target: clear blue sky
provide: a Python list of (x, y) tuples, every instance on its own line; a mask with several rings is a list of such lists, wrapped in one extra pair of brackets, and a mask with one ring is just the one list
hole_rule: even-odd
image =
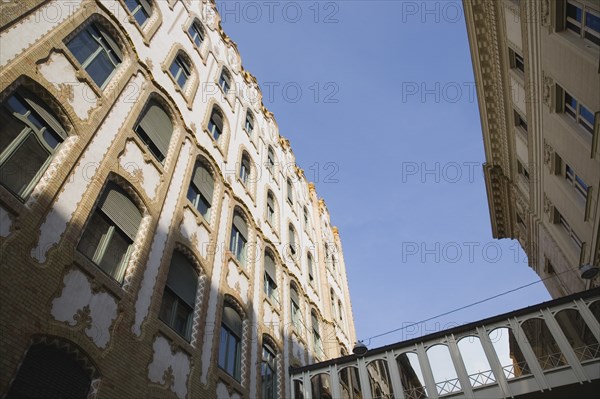
[[(319, 195), (325, 199), (334, 225), (340, 228), (358, 338), (364, 339), (471, 303), (537, 280), (517, 242), (492, 238), (482, 167), (484, 152), (470, 56), (461, 2), (344, 1), (248, 2), (217, 2), (225, 31), (238, 44), (244, 67), (257, 77), (262, 86), (266, 106), (274, 113), (282, 135), (290, 140), (298, 162), (309, 180), (315, 181)], [(420, 326), (371, 341), (371, 348), (534, 304), (550, 298), (542, 282), (519, 291)]]

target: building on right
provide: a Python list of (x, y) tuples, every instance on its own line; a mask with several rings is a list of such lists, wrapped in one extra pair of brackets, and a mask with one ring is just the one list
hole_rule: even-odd
[(560, 297), (600, 285), (600, 280), (596, 272), (600, 263), (599, 216), (600, 170), (599, 127), (600, 119), (600, 0), (501, 0), (464, 0), (463, 4), (478, 96), (486, 161), (483, 165), (493, 237), (517, 239), (528, 256), (528, 263), (543, 280), (552, 297)]

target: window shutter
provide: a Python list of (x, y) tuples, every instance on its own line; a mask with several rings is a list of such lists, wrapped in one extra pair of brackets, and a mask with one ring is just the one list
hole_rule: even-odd
[(273, 282), (277, 285), (276, 272), (276, 267), (274, 259), (269, 255), (265, 255), (265, 259), (264, 263), (265, 271), (269, 276)]
[(312, 321), (312, 325), (313, 331), (319, 334), (319, 326), (317, 317), (315, 313), (313, 311), (311, 314)]
[(143, 8), (149, 17), (150, 16), (152, 15), (152, 5), (146, 0), (140, 0), (140, 3)]
[(191, 307), (194, 308), (197, 291), (198, 276), (195, 271), (194, 267), (188, 258), (178, 251), (175, 251), (172, 257), (169, 269), (167, 281), (167, 286), (180, 298)]
[(214, 189), (214, 181), (212, 176), (205, 166), (198, 163), (193, 177), (193, 183), (198, 189), (209, 203), (212, 204), (212, 201)]
[(161, 107), (155, 102), (151, 102), (144, 115), (140, 121), (139, 124), (161, 153), (162, 155), (166, 157), (172, 133), (173, 133), (173, 126), (169, 117), (162, 107)]
[(114, 184), (110, 184), (105, 190), (104, 197), (101, 202), (100, 208), (119, 228), (133, 240), (134, 240), (142, 218), (142, 216), (138, 208), (132, 202), (124, 192)]
[(211, 119), (213, 122), (219, 129), (222, 133), (223, 127), (223, 121), (222, 117), (219, 112), (213, 110), (211, 117)]
[(273, 210), (275, 209), (274, 204), (274, 200), (272, 195), (268, 195), (267, 198), (267, 205)]
[(293, 228), (290, 224), (289, 229), (289, 242), (290, 246), (295, 247), (295, 233)]
[(298, 292), (296, 288), (295, 287), (291, 287), (290, 292), (290, 296), (292, 300), (293, 301), (298, 305), (300, 304)]
[(18, 92), (32, 110), (34, 110), (52, 130), (60, 136), (63, 140), (67, 138), (67, 134), (64, 129), (60, 123), (45, 106), (40, 103), (34, 96), (29, 93), (25, 92)]
[(243, 336), (242, 335), (242, 320), (240, 316), (237, 311), (230, 306), (226, 305), (223, 311), (223, 318), (222, 323), (226, 325), (234, 333), (239, 337)]
[(234, 215), (233, 223), (234, 225), (243, 237), (247, 240), (248, 240), (248, 230), (247, 225), (243, 218), (237, 214)]
[(122, 53), (121, 48), (118, 44), (109, 33), (108, 33), (103, 29), (98, 27), (98, 31), (99, 31), (102, 37), (118, 59), (120, 60), (118, 61), (123, 61), (124, 58)]

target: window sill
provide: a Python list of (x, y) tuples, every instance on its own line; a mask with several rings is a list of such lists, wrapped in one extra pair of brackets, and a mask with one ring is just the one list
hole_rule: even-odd
[(224, 141), (224, 134), (223, 132), (219, 138), (219, 141), (215, 140), (215, 139), (211, 133), (205, 128), (203, 130), (208, 136), (212, 142), (214, 148), (216, 148), (224, 159), (225, 159), (225, 154), (224, 150), (221, 145), (221, 142)]
[(567, 29), (557, 32), (556, 36), (559, 40), (563, 42), (565, 46), (574, 51), (588, 60), (592, 64), (598, 65), (598, 56), (600, 52), (600, 48), (597, 47), (589, 43), (575, 33)]
[[(96, 289), (100, 287), (104, 288), (119, 301), (125, 296), (126, 291), (123, 285), (106, 273), (98, 266), (75, 248), (74, 252), (74, 262), (78, 268), (92, 280), (91, 285)], [(127, 275), (127, 268), (125, 273)]]
[[(141, 151), (143, 155), (144, 162), (153, 166), (157, 169), (161, 177), (161, 183), (163, 179), (165, 165), (167, 161), (168, 153), (163, 155), (165, 155), (164, 163), (162, 163), (156, 159), (156, 158), (151, 152), (147, 145), (141, 139), (136, 132), (132, 130), (133, 134), (126, 141), (120, 154), (124, 152), (128, 142), (133, 141), (138, 147)], [(134, 176), (130, 174), (128, 170), (123, 169), (124, 173), (132, 176), (131, 182), (139, 182), (139, 176)]]
[(569, 131), (575, 134), (571, 136), (581, 145), (588, 149), (592, 148), (593, 139), (598, 133), (597, 129), (592, 133), (585, 129), (574, 119), (570, 116), (567, 115), (563, 112), (561, 112), (556, 114), (559, 119), (560, 123)]
[(269, 304), (269, 305), (273, 311), (274, 312), (279, 316), (281, 316), (281, 304), (276, 300), (271, 298), (265, 294), (263, 289), (263, 293), (264, 301)]
[(158, 330), (160, 334), (164, 336), (171, 344), (171, 346), (179, 349), (183, 352), (190, 357), (192, 357), (194, 348), (189, 342), (175, 331), (163, 321), (157, 317)]
[(211, 235), (212, 231), (212, 230), (210, 222), (196, 209), (190, 201), (186, 197), (186, 203), (184, 204), (184, 208), (188, 208), (193, 214), (195, 216), (197, 225), (202, 226), (206, 228)]
[[(252, 192), (249, 189), (247, 184), (244, 184), (244, 183), (239, 176), (238, 174), (236, 177), (236, 179), (241, 186), (243, 187), (244, 191), (250, 198), (252, 203), (254, 204), (255, 202), (254, 196)], [(250, 183), (249, 181), (248, 184)]]
[(274, 227), (272, 223), (267, 219), (265, 217), (265, 222), (270, 228), (274, 235), (279, 239), (279, 235), (277, 231)]
[(234, 97), (232, 86), (226, 93), (223, 89), (217, 80), (215, 83), (219, 89), (222, 95), (223, 100), (222, 101), (227, 103), (230, 107), (233, 113), (234, 111), (235, 113), (234, 106), (234, 100), (231, 98)]
[(250, 279), (249, 272), (246, 267), (244, 267), (233, 253), (228, 249), (227, 248), (226, 252), (228, 260), (233, 262), (237, 267), (239, 272), (244, 275), (247, 279)]
[(245, 392), (246, 390), (243, 385), (232, 376), (219, 366), (217, 364), (217, 371), (218, 379), (225, 383), (228, 387), (232, 388), (232, 390), (240, 395), (240, 397), (244, 397)]

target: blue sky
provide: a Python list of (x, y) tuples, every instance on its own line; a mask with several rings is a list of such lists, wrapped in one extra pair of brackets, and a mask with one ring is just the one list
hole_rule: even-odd
[[(225, 32), (238, 44), (244, 67), (256, 76), (263, 89), (264, 103), (274, 113), (282, 135), (290, 140), (299, 165), (309, 180), (316, 182), (318, 194), (326, 200), (333, 224), (340, 228), (358, 338), (365, 339), (538, 280), (516, 241), (493, 240), (481, 164), (485, 159), (465, 23), (460, 2), (347, 1), (245, 2), (218, 2)], [(436, 320), (370, 341), (371, 348), (534, 304), (550, 298), (541, 282), (513, 293)]]

